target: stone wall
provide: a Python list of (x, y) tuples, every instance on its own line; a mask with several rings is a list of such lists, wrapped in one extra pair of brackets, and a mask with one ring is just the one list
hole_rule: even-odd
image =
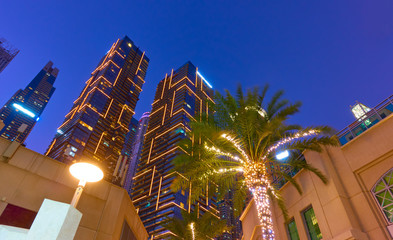
[[(33, 211), (37, 212), (45, 198), (66, 203), (70, 203), (78, 183), (78, 180), (71, 176), (68, 170), (69, 166), (21, 146), (16, 151), (11, 158), (7, 159), (1, 156), (12, 143), (7, 140), (0, 138), (0, 181), (0, 215), (2, 214), (8, 203)], [(107, 239), (120, 239), (122, 228), (125, 221), (127, 223), (138, 240), (143, 240), (147, 239), (148, 235), (127, 193), (124, 189), (104, 181), (94, 183), (88, 183), (85, 188), (77, 207), (78, 210), (83, 214), (81, 222), (77, 231), (75, 239), (87, 240), (94, 239), (106, 240)]]

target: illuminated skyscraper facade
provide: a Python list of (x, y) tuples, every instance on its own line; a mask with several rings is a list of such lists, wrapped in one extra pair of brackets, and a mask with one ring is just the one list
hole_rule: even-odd
[(0, 38), (0, 74), (13, 59), (19, 52), (19, 50), (11, 46), (4, 38)]
[[(186, 133), (189, 129), (189, 123), (191, 119), (199, 117), (201, 113), (209, 111), (207, 102), (212, 101), (213, 91), (210, 84), (202, 77), (195, 66), (190, 61), (183, 65), (183, 66), (167, 75), (158, 84), (151, 112), (147, 131), (145, 137), (141, 158), (134, 181), (132, 198), (135, 206), (148, 232), (153, 239), (161, 239), (171, 233), (159, 226), (166, 217), (176, 216), (180, 216), (181, 209), (188, 211), (198, 211), (201, 215), (208, 210), (218, 217), (218, 211), (215, 202), (205, 196), (201, 200), (194, 204), (190, 204), (188, 196), (193, 193), (182, 191), (175, 193), (171, 192), (170, 186), (177, 173), (169, 173), (172, 167), (171, 162), (179, 151), (177, 144), (182, 138), (186, 137)], [(211, 197), (211, 192), (205, 194)]]
[(149, 118), (150, 113), (149, 112), (145, 112), (140, 119), (137, 126), (135, 136), (132, 141), (132, 145), (131, 154), (130, 158), (124, 186), (125, 190), (126, 189), (130, 196), (131, 196), (132, 192), (133, 178), (135, 176), (138, 164), (140, 159), (140, 155), (142, 150), (144, 138), (147, 129)]
[(104, 171), (105, 179), (117, 183), (121, 176), (119, 168), (115, 171), (125, 140), (130, 122), (132, 118), (136, 104), (139, 99), (139, 95), (142, 89), (149, 61), (144, 52), (139, 49), (126, 35), (123, 39), (118, 39), (112, 46), (104, 57), (102, 58), (97, 67), (92, 73), (80, 95), (74, 102), (74, 104), (70, 111), (65, 117), (63, 124), (57, 129), (57, 133), (54, 138), (47, 151), (47, 155), (62, 162), (69, 163), (85, 158), (87, 158), (100, 164)]
[[(15, 140), (19, 142), (23, 143), (38, 120), (55, 90), (53, 86), (59, 71), (57, 68), (52, 68), (53, 63), (49, 61), (45, 66), (28, 85), (24, 90), (21, 89), (16, 92), (12, 97), (0, 110), (0, 120), (2, 120), (5, 126), (0, 131), (0, 136), (13, 141)], [(21, 133), (18, 132), (18, 128), (20, 128), (22, 124), (26, 124), (27, 128)]]

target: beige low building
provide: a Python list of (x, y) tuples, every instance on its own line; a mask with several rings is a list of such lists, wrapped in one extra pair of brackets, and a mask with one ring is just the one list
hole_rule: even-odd
[[(329, 182), (326, 186), (319, 178), (309, 172), (303, 171), (298, 172), (295, 177), (302, 186), (303, 194), (299, 194), (293, 186), (287, 183), (280, 190), (285, 200), (289, 213), (290, 221), (286, 224), (281, 211), (275, 204), (273, 208), (273, 218), (275, 229), (276, 239), (332, 239), (336, 240), (353, 239), (366, 239), (377, 240), (392, 239), (393, 233), (393, 113), (393, 102), (389, 99), (377, 108), (367, 114), (367, 118), (355, 122), (338, 135), (342, 143), (341, 147), (328, 147), (321, 153), (306, 151), (304, 154), (306, 161), (321, 170), (329, 178)], [(244, 234), (243, 239), (261, 239), (255, 206), (252, 201), (241, 216)]]
[[(0, 224), (29, 228), (44, 199), (46, 198), (66, 203), (70, 203), (76, 188), (78, 184), (78, 180), (71, 176), (67, 165), (54, 160), (21, 146), (17, 148), (15, 152), (10, 151), (11, 142), (0, 137)], [(148, 235), (126, 191), (119, 187), (104, 181), (94, 183), (88, 183), (76, 208), (83, 214), (75, 239), (83, 240), (110, 240), (114, 239), (127, 240), (143, 240), (147, 239)], [(11, 156), (10, 158), (3, 156)]]

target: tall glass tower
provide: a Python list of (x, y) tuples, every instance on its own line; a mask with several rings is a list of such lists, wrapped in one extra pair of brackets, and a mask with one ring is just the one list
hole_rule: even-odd
[(126, 179), (127, 171), (128, 167), (129, 168), (133, 145), (137, 130), (138, 124), (138, 120), (133, 117), (131, 120), (129, 127), (129, 131), (126, 135), (124, 145), (116, 165), (114, 172), (115, 174), (113, 176), (112, 182), (117, 184), (123, 187)]
[(129, 127), (129, 131), (126, 136), (125, 140), (121, 154), (128, 156), (131, 156), (134, 143), (135, 135), (136, 137), (139, 122), (138, 121), (136, 118), (132, 117)]
[(137, 126), (135, 136), (132, 141), (131, 155), (129, 158), (129, 163), (127, 172), (124, 186), (122, 186), (126, 189), (130, 196), (131, 196), (132, 192), (133, 178), (135, 176), (138, 164), (140, 159), (140, 155), (142, 150), (144, 138), (147, 129), (149, 118), (150, 113), (149, 112), (145, 112), (140, 119)]
[(19, 52), (19, 50), (11, 46), (7, 40), (3, 38), (0, 38), (0, 74), (13, 59)]
[[(213, 91), (210, 84), (206, 81), (191, 62), (188, 62), (176, 70), (173, 70), (162, 79), (158, 84), (151, 112), (147, 131), (145, 137), (141, 158), (134, 181), (132, 198), (134, 205), (138, 210), (139, 215), (152, 239), (162, 239), (166, 236), (171, 233), (159, 226), (166, 217), (176, 216), (180, 216), (181, 210), (190, 211), (196, 210), (202, 214), (208, 210), (218, 217), (218, 211), (215, 202), (210, 200), (206, 196), (195, 204), (190, 204), (188, 196), (193, 193), (182, 191), (175, 193), (171, 192), (170, 186), (177, 173), (169, 173), (172, 167), (171, 161), (180, 151), (177, 146), (178, 141), (187, 136), (185, 132), (190, 130), (189, 123), (191, 119), (199, 117), (200, 113), (208, 112), (208, 101), (213, 101), (211, 98)], [(205, 195), (212, 196), (208, 192)]]
[[(0, 120), (2, 120), (5, 126), (0, 131), (0, 136), (13, 141), (15, 140), (19, 142), (23, 143), (38, 120), (55, 90), (53, 86), (59, 71), (57, 68), (52, 68), (53, 64), (50, 60), (28, 85), (24, 90), (21, 89), (16, 92), (12, 97), (0, 110)], [(26, 124), (27, 128), (21, 133), (18, 132), (18, 128), (20, 128), (22, 124)]]
[(74, 105), (66, 116), (64, 122), (59, 127), (55, 136), (47, 151), (46, 155), (62, 162), (68, 163), (81, 160), (84, 158), (100, 163), (105, 175), (105, 179), (113, 182), (119, 180), (120, 174), (119, 169), (115, 169), (120, 156), (134, 111), (137, 102), (143, 85), (149, 61), (144, 52), (137, 47), (130, 38), (126, 36), (122, 39), (118, 39), (101, 60), (96, 68), (92, 73), (80, 95), (74, 102)]
[(239, 217), (235, 217), (234, 214), (233, 191), (229, 191), (224, 198), (219, 202), (218, 203), (218, 207), (220, 214), (221, 219), (225, 219), (227, 223), (229, 230), (224, 232), (221, 236), (216, 239), (219, 240), (240, 240), (242, 237), (242, 230), (241, 223), (239, 219)]

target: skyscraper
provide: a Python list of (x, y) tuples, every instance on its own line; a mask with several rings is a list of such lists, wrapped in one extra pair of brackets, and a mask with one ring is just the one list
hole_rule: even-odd
[(233, 191), (229, 191), (227, 195), (218, 203), (218, 207), (220, 216), (221, 219), (225, 219), (230, 230), (224, 232), (221, 236), (216, 239), (221, 240), (240, 240), (242, 236), (242, 231), (241, 224), (239, 218), (234, 216)]
[(140, 159), (140, 155), (142, 150), (144, 138), (147, 129), (149, 118), (150, 113), (149, 112), (145, 112), (140, 119), (138, 123), (137, 129), (134, 137), (132, 143), (131, 155), (130, 158), (124, 186), (125, 190), (126, 189), (130, 196), (131, 196), (132, 192), (133, 178), (135, 176), (138, 164)]
[(0, 38), (0, 74), (5, 68), (13, 59), (19, 52), (19, 50), (11, 46), (8, 41), (7, 42), (4, 38)]
[(128, 127), (129, 131), (126, 135), (125, 141), (123, 147), (121, 154), (123, 155), (130, 156), (132, 155), (132, 151), (134, 143), (135, 135), (136, 137), (139, 121), (135, 118), (133, 116)]
[(116, 165), (113, 177), (112, 182), (116, 183), (121, 186), (125, 186), (124, 185), (126, 179), (126, 175), (130, 164), (130, 159), (132, 154), (132, 150), (137, 129), (138, 125), (138, 120), (133, 117), (129, 125), (129, 131), (126, 135), (124, 145)]
[[(141, 158), (136, 175), (134, 178), (133, 196), (133, 202), (146, 228), (152, 239), (161, 239), (166, 235), (171, 233), (159, 226), (166, 217), (176, 216), (180, 216), (181, 209), (188, 211), (197, 211), (202, 214), (208, 210), (218, 217), (218, 212), (216, 204), (207, 197), (202, 197), (200, 201), (195, 204), (190, 204), (188, 196), (193, 193), (182, 191), (175, 193), (170, 191), (170, 186), (177, 173), (170, 173), (172, 166), (171, 161), (180, 151), (176, 143), (186, 136), (186, 132), (190, 129), (189, 124), (190, 120), (197, 117), (203, 112), (208, 112), (208, 100), (212, 101), (213, 91), (210, 84), (206, 81), (191, 62), (188, 62), (175, 71), (173, 69), (171, 73), (166, 75), (164, 79), (159, 82), (152, 107), (147, 131), (145, 137)], [(211, 196), (207, 191), (206, 195)]]
[(50, 157), (68, 163), (85, 158), (100, 164), (105, 174), (105, 179), (110, 181), (119, 179), (120, 172), (114, 172), (120, 156), (131, 119), (134, 114), (134, 110), (143, 86), (149, 60), (141, 50), (135, 45), (131, 39), (126, 36), (122, 39), (118, 39), (102, 59), (87, 81), (85, 87), (78, 98), (74, 101), (74, 105), (66, 116), (64, 121), (58, 129), (56, 134), (46, 153)]
[[(16, 92), (12, 97), (0, 110), (0, 119), (4, 122), (5, 126), (0, 131), (0, 136), (13, 141), (15, 140), (19, 142), (23, 143), (38, 120), (55, 90), (53, 86), (59, 71), (57, 68), (52, 68), (53, 64), (50, 60), (45, 66), (28, 85), (24, 90), (21, 89)], [(26, 130), (22, 133), (18, 134), (18, 129), (22, 124), (26, 124), (27, 126)]]

